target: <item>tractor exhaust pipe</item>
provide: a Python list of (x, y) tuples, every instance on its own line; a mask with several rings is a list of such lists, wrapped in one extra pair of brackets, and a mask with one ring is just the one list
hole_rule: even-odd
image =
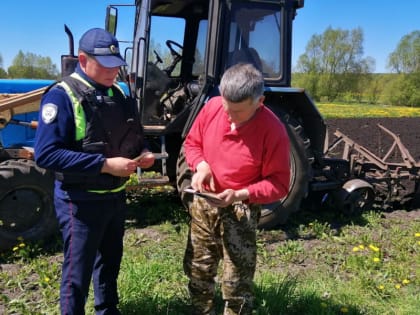
[(67, 55), (62, 55), (61, 58), (61, 76), (62, 78), (69, 75), (74, 72), (75, 69), (78, 62), (78, 58), (74, 54), (74, 42), (73, 35), (69, 28), (65, 24), (64, 27), (65, 31), (68, 36), (69, 40), (69, 54)]

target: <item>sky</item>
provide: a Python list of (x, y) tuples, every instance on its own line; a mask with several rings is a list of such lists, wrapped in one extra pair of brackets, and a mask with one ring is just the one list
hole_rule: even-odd
[[(375, 72), (380, 73), (389, 72), (387, 65), (388, 56), (396, 49), (402, 37), (416, 30), (420, 30), (420, 0), (407, 1), (385, 0), (305, 0), (305, 6), (299, 10), (294, 22), (292, 61), (294, 67), (300, 55), (304, 53), (307, 44), (313, 35), (320, 35), (329, 27), (334, 29), (351, 30), (359, 27), (363, 29), (364, 37), (363, 45), (364, 51), (363, 57), (372, 57), (376, 62)], [(0, 54), (3, 60), (2, 67), (7, 70), (20, 49), (23, 53), (32, 53), (44, 57), (50, 57), (53, 63), (60, 69), (60, 56), (69, 54), (69, 40), (64, 31), (64, 23), (68, 26), (73, 33), (76, 53), (78, 46), (78, 40), (85, 31), (93, 27), (104, 27), (106, 8), (107, 4), (129, 4), (135, 0), (113, 0), (109, 1), (87, 0), (74, 0), (67, 2), (52, 0), (35, 1), (31, 0), (16, 0), (14, 1), (2, 1), (0, 8), (1, 12), (0, 27)], [(131, 39), (132, 26), (122, 27), (123, 23), (127, 23), (128, 19), (120, 18), (119, 23), (118, 39), (127, 41)], [(121, 8), (121, 15), (129, 13), (130, 8)]]

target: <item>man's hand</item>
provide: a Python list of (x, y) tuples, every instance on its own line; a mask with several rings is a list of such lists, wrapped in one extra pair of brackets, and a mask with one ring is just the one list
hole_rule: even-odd
[(196, 169), (196, 173), (193, 175), (191, 183), (192, 188), (198, 191), (205, 191), (203, 186), (206, 182), (209, 186), (211, 191), (215, 191), (215, 186), (213, 176), (210, 167), (207, 162), (203, 161), (202, 161), (197, 165)]
[(235, 190), (231, 189), (227, 189), (222, 192), (216, 196), (223, 200), (219, 201), (208, 201), (211, 206), (218, 207), (224, 207), (228, 206), (237, 201), (241, 201), (249, 199), (249, 191), (246, 189)]

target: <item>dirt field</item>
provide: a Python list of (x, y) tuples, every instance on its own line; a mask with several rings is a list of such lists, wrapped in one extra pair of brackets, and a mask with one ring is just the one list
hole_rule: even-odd
[(399, 136), (402, 142), (416, 161), (420, 161), (420, 118), (360, 118), (358, 119), (334, 119), (326, 120), (327, 128), (329, 132), (330, 143), (334, 136), (333, 134), (337, 129), (349, 137), (357, 143), (365, 147), (377, 156), (383, 157), (384, 152), (386, 153), (393, 139), (376, 125), (380, 124), (394, 133)]

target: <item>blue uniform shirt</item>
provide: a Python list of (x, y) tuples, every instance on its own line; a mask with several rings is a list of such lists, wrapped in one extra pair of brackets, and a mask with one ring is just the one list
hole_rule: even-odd
[[(73, 151), (76, 149), (75, 130), (75, 121), (72, 102), (63, 88), (55, 86), (43, 96), (40, 107), (37, 131), (35, 141), (35, 161), (40, 167), (55, 171), (77, 173), (94, 176), (99, 174), (105, 160), (104, 154), (93, 154)], [(106, 95), (106, 87), (99, 86), (87, 77), (83, 72), (78, 65), (75, 71), (97, 88), (98, 94)], [(63, 197), (68, 197), (69, 193), (61, 189), (61, 182), (56, 180), (56, 192)], [(92, 198), (92, 195), (100, 195), (83, 191), (75, 193), (81, 197)]]

